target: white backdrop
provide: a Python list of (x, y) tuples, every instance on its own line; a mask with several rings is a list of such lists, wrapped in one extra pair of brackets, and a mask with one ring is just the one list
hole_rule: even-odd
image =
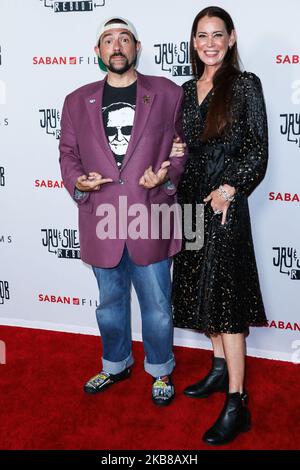
[[(103, 0), (81, 1), (25, 0), (0, 0), (0, 279), (0, 324), (94, 334), (98, 334), (94, 310), (98, 294), (91, 268), (80, 261), (77, 225), (77, 209), (62, 185), (58, 161), (58, 149), (61, 107), (65, 96), (77, 87), (104, 77), (94, 59), (95, 32), (101, 20), (114, 15), (127, 16), (136, 26), (143, 46), (138, 68), (142, 73), (165, 76), (179, 84), (190, 79), (187, 49), (191, 25), (196, 13), (211, 2), (188, 0)], [(253, 232), (262, 290), (270, 328), (252, 329), (248, 342), (248, 355), (300, 362), (300, 328), (299, 305), (300, 268), (299, 208), (300, 138), (300, 89), (299, 28), (300, 0), (253, 0), (249, 2), (234, 0), (218, 0), (217, 4), (228, 10), (235, 21), (241, 58), (245, 69), (256, 73), (262, 79), (268, 112), (270, 135), (270, 160), (266, 178), (250, 198)], [(193, 331), (175, 329), (175, 344), (206, 348), (211, 347), (206, 337)], [(136, 298), (133, 294), (133, 338), (140, 340), (140, 317)]]

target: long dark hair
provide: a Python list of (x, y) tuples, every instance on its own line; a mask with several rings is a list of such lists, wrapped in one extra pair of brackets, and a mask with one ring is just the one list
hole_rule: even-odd
[[(220, 67), (216, 72), (213, 78), (213, 87), (214, 91), (207, 116), (206, 123), (202, 136), (203, 140), (213, 137), (219, 136), (225, 133), (230, 127), (232, 123), (231, 102), (231, 93), (234, 80), (237, 75), (240, 71), (240, 63), (236, 41), (233, 46), (229, 48)], [(223, 20), (228, 35), (234, 30), (234, 25), (231, 16), (221, 7), (211, 6), (204, 9), (198, 13), (193, 22), (190, 40), (190, 54), (193, 73), (197, 80), (201, 77), (204, 71), (205, 65), (199, 57), (197, 52), (194, 48), (193, 41), (196, 36), (198, 24), (199, 20), (206, 16), (211, 17), (217, 17)]]

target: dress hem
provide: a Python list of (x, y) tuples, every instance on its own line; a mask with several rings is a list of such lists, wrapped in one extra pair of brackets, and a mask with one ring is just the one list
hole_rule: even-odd
[(248, 336), (250, 327), (268, 327), (268, 321), (259, 323), (253, 322), (247, 323), (244, 329), (238, 331), (234, 331), (230, 330), (220, 329), (220, 331), (215, 331), (207, 330), (198, 326), (188, 326), (181, 323), (175, 322), (173, 322), (173, 326), (177, 328), (189, 329), (194, 330), (200, 333), (204, 334), (209, 337), (212, 336), (216, 336), (220, 334), (239, 334), (243, 333), (247, 335)]

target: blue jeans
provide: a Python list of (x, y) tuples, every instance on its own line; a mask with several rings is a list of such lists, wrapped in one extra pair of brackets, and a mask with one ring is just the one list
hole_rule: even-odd
[(134, 362), (131, 345), (132, 340), (131, 333), (131, 299), (130, 292), (132, 283), (136, 291), (140, 306), (142, 322), (142, 333), (145, 355), (144, 367), (147, 372), (154, 377), (171, 374), (175, 364), (174, 356), (172, 351), (173, 339), (173, 326), (171, 308), (171, 284), (170, 267), (171, 261), (167, 259), (147, 266), (136, 265), (130, 258), (126, 246), (120, 263), (115, 268), (100, 268), (92, 266), (97, 280), (100, 294), (100, 303), (96, 311), (97, 320), (102, 340), (103, 350), (102, 364), (105, 371), (112, 374), (116, 374), (131, 366)]

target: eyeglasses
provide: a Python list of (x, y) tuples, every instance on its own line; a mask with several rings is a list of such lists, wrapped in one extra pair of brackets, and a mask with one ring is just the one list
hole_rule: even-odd
[(116, 135), (120, 130), (123, 135), (130, 135), (132, 130), (133, 126), (114, 126), (116, 127), (111, 126), (109, 127), (107, 127), (106, 132), (109, 137)]

